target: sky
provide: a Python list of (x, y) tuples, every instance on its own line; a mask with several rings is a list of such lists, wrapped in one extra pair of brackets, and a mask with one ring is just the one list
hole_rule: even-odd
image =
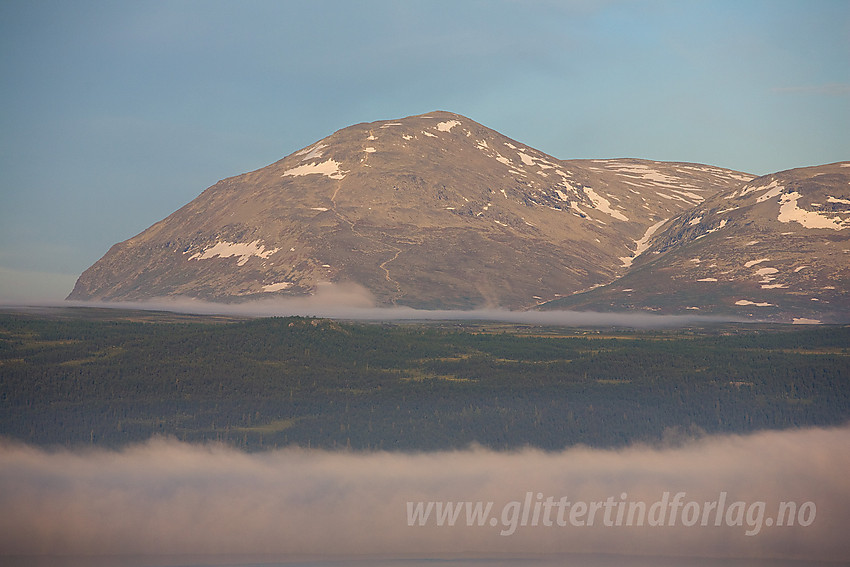
[(345, 1), (94, 1), (0, 0), (0, 303), (60, 301), (70, 292), (77, 277), (116, 243), (128, 239), (187, 203), (218, 180), (260, 168), (351, 124), (444, 110), (456, 112), (560, 159), (629, 157), (703, 163), (759, 174), (850, 159), (850, 3), (844, 0), (694, 1), (517, 0)]

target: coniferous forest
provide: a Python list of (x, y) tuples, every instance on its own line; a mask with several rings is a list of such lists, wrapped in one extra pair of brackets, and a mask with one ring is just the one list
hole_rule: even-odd
[(293, 445), (331, 449), (434, 450), (466, 447), (474, 443), (499, 450), (531, 446), (556, 450), (576, 444), (613, 448), (634, 442), (673, 443), (704, 434), (844, 424), (850, 417), (850, 326), (809, 327), (730, 325), (671, 330), (587, 330), (491, 323), (362, 323), (292, 317), (246, 319), (76, 308), (0, 314), (0, 437), (45, 446), (120, 446), (159, 435), (196, 442), (216, 440), (251, 450)]

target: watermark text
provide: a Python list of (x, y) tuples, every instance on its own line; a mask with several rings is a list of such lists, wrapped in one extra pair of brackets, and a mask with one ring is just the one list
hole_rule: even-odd
[(425, 526), (452, 527), (457, 526), (498, 528), (501, 536), (512, 536), (519, 528), (538, 527), (630, 527), (634, 526), (667, 527), (681, 526), (690, 527), (742, 527), (746, 536), (756, 536), (766, 527), (810, 526), (815, 521), (817, 510), (814, 502), (781, 501), (771, 506), (762, 501), (748, 502), (729, 499), (727, 492), (720, 492), (717, 499), (710, 501), (689, 499), (686, 492), (663, 492), (656, 501), (630, 500), (626, 492), (603, 500), (573, 501), (567, 496), (547, 496), (542, 493), (527, 492), (522, 500), (509, 501), (497, 509), (493, 501), (407, 501), (407, 526)]

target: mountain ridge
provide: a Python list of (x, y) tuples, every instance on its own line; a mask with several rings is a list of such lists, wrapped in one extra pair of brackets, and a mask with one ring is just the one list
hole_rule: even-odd
[(703, 314), (730, 313), (756, 320), (768, 319), (789, 322), (844, 322), (850, 320), (850, 232), (842, 232), (850, 227), (850, 161), (791, 169), (758, 177), (734, 190), (716, 195), (665, 224), (647, 244), (645, 253), (639, 257), (630, 273), (609, 285), (548, 304), (546, 308), (609, 310), (634, 309), (664, 313), (680, 312), (684, 309)]
[(481, 307), (532, 308), (615, 282), (643, 264), (647, 252), (657, 257), (660, 236), (679, 218), (719, 195), (737, 191), (756, 176), (706, 165), (631, 159), (561, 160), (505, 136), (463, 116), (442, 110), (400, 119), (361, 123), (342, 129), (263, 168), (221, 180), (179, 210), (134, 237), (116, 245), (82, 275), (68, 299), (134, 301), (178, 295), (216, 301), (240, 301), (269, 297), (298, 297), (312, 294), (323, 284), (353, 284), (364, 287), (378, 305), (463, 309)]

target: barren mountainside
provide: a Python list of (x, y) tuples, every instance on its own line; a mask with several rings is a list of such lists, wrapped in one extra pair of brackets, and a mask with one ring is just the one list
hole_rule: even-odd
[(698, 206), (663, 225), (627, 275), (609, 285), (550, 304), (548, 308), (607, 310), (636, 309), (663, 312), (735, 313), (746, 319), (763, 319), (802, 323), (815, 321), (846, 322), (850, 317), (850, 161), (835, 164), (796, 169), (760, 177), (733, 190), (716, 194)]
[[(579, 291), (613, 289), (619, 279), (644, 272), (650, 263), (676, 257), (675, 250), (704, 245), (733, 234), (752, 240), (755, 226), (743, 219), (749, 200), (777, 191), (776, 185), (763, 191), (752, 189), (771, 180), (711, 166), (627, 159), (559, 160), (454, 113), (434, 112), (426, 115), (355, 125), (339, 131), (262, 169), (220, 181), (187, 205), (135, 237), (118, 244), (81, 275), (69, 299), (116, 301), (136, 301), (168, 296), (184, 296), (226, 302), (313, 294), (323, 283), (354, 284), (366, 289), (376, 304), (436, 308), (502, 307), (525, 310), (548, 302), (555, 306), (586, 295)], [(794, 178), (800, 197), (795, 200), (789, 191), (775, 194), (772, 201), (785, 215), (764, 213), (766, 231), (799, 232), (798, 252), (804, 254), (812, 231), (823, 235), (818, 242), (845, 240), (843, 207), (848, 190), (835, 188), (847, 169), (832, 165), (819, 208), (810, 208), (808, 173), (804, 169)], [(824, 220), (832, 210), (840, 229), (805, 226), (814, 216), (784, 223), (805, 209)], [(750, 245), (753, 252), (769, 257), (768, 247), (781, 244), (771, 237)], [(811, 265), (847, 266), (824, 258)], [(846, 282), (846, 271), (836, 270), (829, 276)], [(657, 287), (651, 278), (641, 285)], [(828, 277), (821, 270), (814, 278)]]

